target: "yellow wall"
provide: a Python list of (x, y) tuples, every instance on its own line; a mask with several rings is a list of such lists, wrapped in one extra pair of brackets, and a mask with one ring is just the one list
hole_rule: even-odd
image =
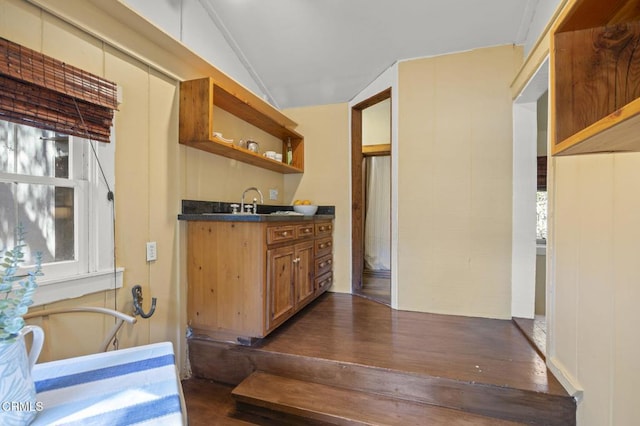
[(521, 47), (503, 46), (399, 63), (398, 196), (398, 305), (400, 309), (509, 319), (511, 302), (510, 264), (511, 260), (512, 136), (512, 107), (510, 84), (523, 59)]
[(305, 136), (305, 173), (301, 175), (286, 175), (285, 180), (286, 203), (296, 199), (310, 199), (317, 205), (335, 205), (336, 213), (334, 233), (334, 284), (331, 291), (351, 293), (351, 213), (350, 166), (349, 115), (348, 103), (329, 105), (290, 109), (282, 111), (300, 125), (296, 130)]
[(391, 100), (387, 99), (383, 101), (362, 110), (362, 145), (391, 144)]
[(555, 183), (552, 194), (554, 204), (552, 240), (554, 256), (552, 274), (552, 301), (546, 312), (552, 314), (551, 343), (550, 354), (552, 363), (573, 379), (575, 384), (584, 390), (584, 398), (579, 406), (578, 419), (580, 425), (635, 425), (640, 415), (640, 407), (636, 398), (640, 375), (637, 363), (640, 358), (639, 322), (637, 313), (640, 296), (640, 227), (639, 223), (640, 201), (640, 154), (623, 154), (599, 154), (554, 158)]

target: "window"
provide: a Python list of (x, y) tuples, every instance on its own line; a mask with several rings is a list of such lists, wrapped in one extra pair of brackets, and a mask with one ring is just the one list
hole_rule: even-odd
[[(114, 287), (113, 278), (113, 260), (112, 218), (104, 184), (97, 173), (91, 173), (95, 168), (95, 160), (90, 151), (89, 141), (81, 138), (0, 120), (0, 248), (12, 247), (14, 243), (14, 230), (19, 222), (26, 231), (25, 240), (27, 247), (23, 266), (28, 267), (34, 263), (33, 253), (40, 251), (43, 256), (43, 277), (39, 280), (41, 289), (35, 294), (43, 293), (40, 302), (44, 303)], [(91, 276), (93, 282), (101, 274), (104, 282), (96, 287), (96, 283), (78, 282)], [(111, 144), (102, 144), (108, 152), (114, 153)], [(64, 289), (59, 291), (54, 287), (62, 281)], [(102, 214), (91, 214), (99, 209), (103, 209)], [(108, 163), (113, 164), (113, 158), (107, 158)]]
[(77, 238), (88, 234), (86, 222), (79, 219), (86, 216), (87, 196), (87, 179), (85, 155), (86, 141), (60, 134), (0, 120), (0, 203), (3, 207), (0, 213), (5, 229), (0, 229), (0, 247), (10, 247), (14, 245), (14, 230), (19, 222), (25, 228), (27, 248), (24, 266), (33, 265), (33, 252), (41, 251), (44, 270), (48, 277), (69, 275), (88, 271), (84, 245), (85, 238)]

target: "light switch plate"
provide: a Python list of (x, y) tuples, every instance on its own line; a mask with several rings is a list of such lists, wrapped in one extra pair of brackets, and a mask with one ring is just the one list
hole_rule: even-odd
[(276, 189), (270, 189), (269, 192), (269, 199), (272, 200), (277, 200), (278, 198), (278, 190)]
[(147, 262), (153, 261), (157, 260), (157, 246), (156, 242), (147, 242), (146, 245), (146, 258)]

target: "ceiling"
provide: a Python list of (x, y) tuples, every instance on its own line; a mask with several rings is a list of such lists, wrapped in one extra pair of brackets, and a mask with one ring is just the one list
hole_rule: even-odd
[(539, 0), (247, 0), (201, 0), (201, 2), (270, 101), (279, 108), (336, 103), (349, 101), (397, 60), (431, 56), (489, 46), (508, 44), (523, 44)]

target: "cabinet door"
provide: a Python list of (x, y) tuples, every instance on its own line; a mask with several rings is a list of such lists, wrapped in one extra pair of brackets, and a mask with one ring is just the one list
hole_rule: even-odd
[(315, 293), (314, 284), (314, 269), (315, 265), (314, 258), (314, 245), (312, 241), (300, 243), (295, 246), (295, 270), (296, 308), (297, 309), (309, 302), (313, 299)]
[(295, 306), (294, 277), (295, 272), (294, 267), (295, 251), (294, 246), (286, 246), (267, 251), (267, 287), (268, 307), (267, 330), (271, 330), (284, 321), (293, 314)]

